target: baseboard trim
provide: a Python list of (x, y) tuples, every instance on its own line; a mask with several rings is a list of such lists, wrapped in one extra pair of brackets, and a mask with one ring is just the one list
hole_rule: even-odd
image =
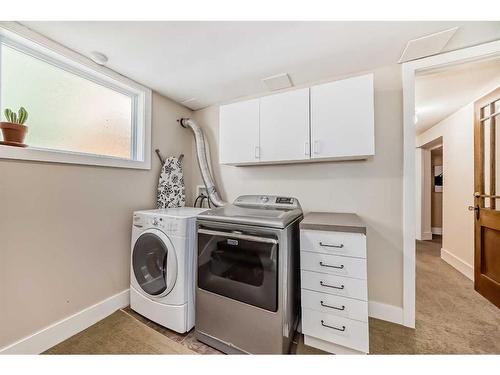
[(417, 240), (425, 241), (426, 240), (432, 240), (432, 231), (427, 231), (429, 232), (422, 232), (419, 238), (418, 236)]
[(14, 343), (0, 349), (0, 354), (39, 354), (103, 319), (117, 310), (125, 307), (129, 305), (130, 296), (129, 289), (125, 290), (57, 322), (37, 332)]
[(432, 227), (431, 230), (432, 234), (437, 235), (442, 235), (442, 227)]
[(402, 325), (404, 321), (403, 316), (403, 308), (396, 306), (382, 303), (373, 301), (369, 301), (368, 306), (369, 316), (375, 318), (383, 320)]
[(474, 279), (474, 270), (473, 266), (465, 262), (450, 252), (443, 248), (441, 250), (441, 259), (443, 260), (464, 275), (468, 278), (473, 281)]

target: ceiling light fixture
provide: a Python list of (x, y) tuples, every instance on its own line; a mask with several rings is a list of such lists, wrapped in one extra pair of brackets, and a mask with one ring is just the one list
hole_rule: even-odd
[(96, 64), (101, 65), (105, 65), (108, 61), (108, 57), (102, 53), (101, 52), (93, 51), (90, 53), (90, 57)]

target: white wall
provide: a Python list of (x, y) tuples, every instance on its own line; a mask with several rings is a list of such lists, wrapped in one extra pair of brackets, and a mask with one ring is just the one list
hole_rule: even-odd
[[(195, 112), (194, 117), (204, 129), (211, 149), (213, 170), (223, 198), (231, 202), (240, 194), (274, 194), (294, 196), (299, 199), (305, 212), (312, 211), (353, 212), (359, 214), (368, 226), (368, 279), (370, 300), (380, 302), (402, 308), (403, 253), (402, 234), (402, 181), (403, 159), (402, 110), (402, 91), (399, 65), (375, 70), (375, 121), (376, 155), (365, 161), (329, 162), (305, 164), (239, 167), (218, 165), (218, 142), (219, 108), (214, 106)], [(194, 180), (201, 184), (201, 179), (196, 168)]]
[(415, 191), (416, 195), (416, 240), (432, 240), (431, 221), (431, 180), (431, 154), (430, 150), (422, 148), (417, 148), (415, 160), (416, 180), (417, 183)]
[(474, 179), (473, 127), (474, 111), (472, 103), (461, 108), (461, 109), (417, 137), (417, 147), (424, 145), (440, 137), (443, 139), (443, 168), (444, 172), (443, 195), (443, 258), (470, 277), (472, 273), (474, 249), (474, 214), (468, 210), (468, 205), (474, 205)]
[[(1, 348), (124, 290), (129, 286), (131, 218), (133, 210), (154, 208), (157, 181), (160, 164), (153, 152), (152, 170), (140, 170), (7, 160), (0, 160), (0, 346)], [(186, 154), (184, 162), (188, 195), (192, 195), (191, 168), (195, 166), (191, 150), (191, 134), (176, 123), (177, 118), (190, 115), (191, 111), (155, 93), (153, 99), (152, 149), (160, 148), (164, 155), (176, 155), (182, 152)]]

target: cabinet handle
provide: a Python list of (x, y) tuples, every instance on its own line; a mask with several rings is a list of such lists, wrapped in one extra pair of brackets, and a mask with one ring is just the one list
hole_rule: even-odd
[(333, 268), (338, 269), (344, 269), (344, 265), (343, 264), (339, 266), (332, 265), (326, 264), (321, 261), (319, 262), (320, 266), (325, 267)]
[(320, 285), (326, 287), (342, 290), (346, 287), (344, 285), (338, 286), (331, 285), (327, 284), (322, 281), (320, 281)]
[(260, 148), (259, 146), (255, 146), (255, 158), (258, 159), (260, 158)]
[(338, 307), (325, 304), (323, 301), (320, 301), (321, 306), (329, 308), (334, 309), (341, 311), (344, 311), (345, 310), (345, 306), (343, 304), (342, 307)]
[(341, 248), (345, 247), (344, 246), (344, 244), (338, 244), (340, 245), (334, 244), (326, 244), (322, 242), (319, 242), (319, 245), (323, 247)]
[(328, 325), (324, 323), (324, 320), (321, 320), (321, 322), (322, 326), (336, 330), (343, 332), (347, 329), (346, 328), (345, 326), (342, 326), (342, 328), (340, 328), (333, 326)]
[(310, 156), (310, 146), (308, 141), (307, 140), (304, 144), (304, 153), (306, 156)]
[(314, 144), (313, 150), (314, 154), (320, 154), (320, 151), (319, 142), (320, 141), (316, 140), (315, 139)]

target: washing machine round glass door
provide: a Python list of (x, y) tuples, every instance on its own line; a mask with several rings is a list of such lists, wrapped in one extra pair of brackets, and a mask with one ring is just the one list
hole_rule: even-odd
[(165, 296), (171, 291), (175, 284), (177, 273), (177, 261), (173, 245), (168, 237), (162, 231), (155, 229), (148, 229), (141, 234), (135, 242), (132, 255), (132, 264), (135, 277), (138, 284), (146, 294), (158, 297)]

